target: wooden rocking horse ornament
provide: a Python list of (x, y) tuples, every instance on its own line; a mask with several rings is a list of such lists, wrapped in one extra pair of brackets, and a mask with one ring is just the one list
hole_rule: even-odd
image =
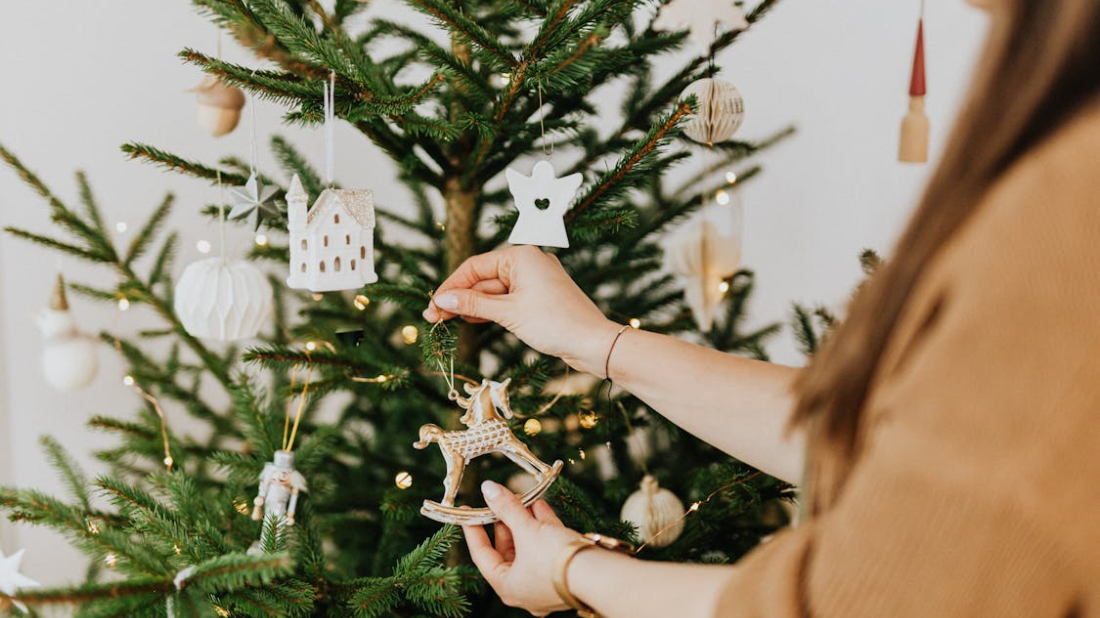
[(447, 431), (432, 423), (421, 427), (419, 441), (412, 445), (418, 449), (423, 449), (433, 442), (438, 443), (447, 466), (447, 475), (444, 481), (445, 494), (441, 503), (425, 499), (421, 512), (424, 516), (440, 522), (461, 525), (485, 525), (499, 520), (489, 508), (459, 508), (455, 506), (455, 499), (467, 463), (477, 457), (493, 452), (503, 454), (539, 480), (538, 484), (521, 496), (522, 503), (528, 507), (541, 497), (561, 471), (564, 462), (558, 460), (551, 466), (540, 460), (511, 431), (505, 421), (513, 416), (509, 403), (507, 389), (511, 379), (499, 383), (485, 379), (479, 386), (465, 385), (469, 398), (456, 397), (456, 401), (466, 412), (459, 420), (469, 428), (465, 430)]

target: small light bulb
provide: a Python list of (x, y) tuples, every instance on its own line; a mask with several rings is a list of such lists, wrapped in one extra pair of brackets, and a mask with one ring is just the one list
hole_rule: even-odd
[(227, 618), (232, 614), (229, 610), (219, 605), (213, 605), (214, 609), (217, 615), (221, 618)]
[(726, 280), (719, 283), (718, 288), (719, 292), (724, 293), (728, 292), (730, 288), (730, 284)]
[(376, 379), (378, 383), (384, 383), (388, 381), (389, 377), (389, 376), (382, 374), (384, 375), (379, 375)]
[(211, 245), (209, 241), (203, 240), (199, 240), (196, 244), (197, 251), (203, 254), (208, 254), (211, 250)]
[(320, 301), (324, 298), (323, 294), (319, 293), (316, 293), (312, 294), (312, 299), (319, 302)]
[(578, 449), (579, 455), (581, 460), (587, 459), (586, 458), (586, 454), (584, 450), (582, 449)]
[(176, 555), (181, 555), (182, 550), (179, 544), (174, 544), (174, 551)]
[(310, 351), (314, 351), (317, 347), (315, 342), (311, 341), (308, 341), (305, 346), (306, 350)]
[(133, 386), (135, 382), (135, 380), (132, 375), (126, 374), (128, 375), (125, 375), (122, 381), (125, 386)]
[(116, 554), (110, 553), (105, 556), (104, 561), (108, 567), (113, 569), (117, 564), (117, 559)]
[(242, 499), (237, 499), (233, 501), (234, 508), (241, 514), (245, 515), (249, 514), (251, 510), (247, 502)]
[(585, 429), (590, 429), (596, 426), (599, 421), (598, 415), (594, 412), (589, 411), (587, 412), (581, 412), (578, 416), (578, 420), (581, 427)]
[(637, 318), (631, 318), (629, 321), (629, 326), (634, 329), (639, 329), (641, 325), (641, 321)]
[(532, 418), (526, 421), (523, 426), (523, 430), (527, 435), (532, 436), (536, 435), (542, 431), (542, 424), (538, 419)]
[(269, 241), (267, 236), (263, 234), (257, 234), (254, 239), (254, 243), (258, 246), (262, 247), (267, 245)]
[(689, 511), (693, 511), (692, 512), (696, 511), (700, 508), (701, 504), (701, 502), (695, 502), (690, 506)]
[(98, 534), (100, 530), (98, 524), (94, 521), (88, 521), (87, 527), (89, 534)]
[(419, 333), (417, 327), (413, 325), (407, 325), (401, 329), (402, 337), (405, 343), (411, 345), (417, 342)]
[(127, 298), (123, 298), (118, 301), (118, 311), (127, 311), (130, 307), (130, 302)]
[(719, 189), (715, 194), (715, 198), (716, 202), (720, 205), (727, 205), (730, 201), (730, 197), (729, 193), (724, 190)]
[(440, 221), (436, 223), (437, 226), (440, 231), (445, 231), (446, 229), (446, 225), (445, 223)]
[(164, 458), (163, 462), (166, 467), (171, 468), (174, 463), (174, 459), (170, 456), (168, 456)]
[(355, 308), (361, 311), (365, 310), (370, 304), (370, 299), (366, 296), (361, 294), (356, 296), (354, 300), (354, 304)]
[(127, 222), (118, 222), (115, 226), (116, 231), (121, 234), (126, 232), (128, 228)]
[(726, 178), (727, 183), (732, 184), (731, 185), (736, 183), (738, 179), (736, 173), (732, 171), (728, 171), (725, 175), (725, 180)]
[(395, 477), (395, 484), (398, 488), (403, 489), (407, 489), (412, 485), (413, 481), (411, 474), (405, 471), (400, 471)]

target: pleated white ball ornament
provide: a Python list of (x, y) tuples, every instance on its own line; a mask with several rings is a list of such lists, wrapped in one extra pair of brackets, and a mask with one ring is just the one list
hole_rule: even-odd
[(61, 391), (68, 391), (81, 388), (89, 384), (98, 373), (98, 360), (94, 340), (89, 336), (80, 332), (67, 301), (63, 278), (59, 275), (54, 293), (49, 306), (38, 315), (38, 324), (43, 336), (42, 368), (44, 377), (50, 386)]
[(688, 115), (682, 125), (683, 133), (695, 141), (707, 144), (712, 144), (730, 139), (742, 124), (744, 117), (744, 101), (736, 87), (730, 82), (715, 78), (704, 78), (691, 83), (680, 95), (681, 101), (693, 95), (696, 100), (695, 113)]
[(635, 525), (641, 541), (654, 547), (664, 547), (670, 545), (682, 534), (684, 527), (683, 517), (686, 512), (684, 505), (671, 491), (660, 487), (656, 479), (650, 475), (646, 475), (643, 479), (639, 490), (633, 493), (623, 505), (620, 518)]
[(269, 314), (272, 301), (272, 289), (262, 272), (247, 261), (226, 261), (221, 256), (197, 261), (189, 264), (178, 281), (175, 290), (175, 311), (187, 332), (195, 337), (230, 341), (255, 337)]

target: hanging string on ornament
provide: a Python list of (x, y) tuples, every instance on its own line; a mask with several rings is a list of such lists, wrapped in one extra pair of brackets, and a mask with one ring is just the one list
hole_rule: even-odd
[(329, 81), (323, 84), (323, 96), (325, 148), (326, 184), (330, 189), (333, 185), (334, 169), (335, 110), (335, 101), (334, 97), (335, 87), (335, 71), (330, 71)]
[[(308, 491), (308, 485), (303, 475), (295, 469), (294, 446), (300, 423), (302, 419), (309, 391), (313, 369), (311, 364), (307, 371), (294, 420), (292, 426), (290, 420), (291, 406), (288, 402), (284, 424), (282, 448), (274, 453), (272, 461), (265, 464), (259, 476), (259, 487), (257, 496), (253, 502), (252, 519), (258, 521), (263, 519), (267, 528), (266, 522), (273, 521), (273, 527), (277, 532), (281, 525), (293, 526), (295, 522), (296, 508), (300, 493)], [(248, 552), (253, 553), (260, 551), (258, 540)], [(293, 370), (291, 392), (298, 369), (297, 364)]]
[[(278, 187), (265, 185), (259, 177), (257, 169), (257, 143), (255, 95), (251, 91), (248, 96), (250, 113), (250, 157), (249, 164), (250, 174), (245, 186), (231, 188), (230, 193), (235, 203), (229, 214), (229, 219), (238, 220), (251, 216), (253, 220), (254, 231), (258, 231), (266, 217), (274, 217), (280, 215), (274, 199)], [(253, 77), (258, 70), (258, 66), (252, 73)]]

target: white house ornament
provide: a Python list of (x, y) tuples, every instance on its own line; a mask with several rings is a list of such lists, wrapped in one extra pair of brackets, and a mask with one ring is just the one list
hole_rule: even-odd
[(726, 280), (737, 272), (740, 265), (742, 248), (741, 201), (736, 198), (729, 206), (724, 208), (712, 207), (712, 212), (727, 214), (730, 220), (724, 226), (706, 216), (697, 217), (672, 233), (666, 241), (664, 257), (665, 267), (677, 277), (684, 290), (685, 299), (700, 329), (707, 333), (713, 326), (716, 310), (721, 303), (726, 291)]
[(8, 598), (16, 596), (21, 589), (40, 586), (40, 584), (20, 573), (21, 563), (25, 550), (21, 550), (10, 556), (5, 556), (2, 550), (0, 550), (0, 594), (7, 598), (0, 598), (0, 614), (6, 613), (5, 602), (10, 602), (26, 614), (28, 608), (22, 603)]
[(682, 534), (684, 527), (683, 518), (686, 512), (683, 504), (673, 492), (660, 487), (654, 476), (646, 475), (643, 479), (639, 490), (630, 495), (622, 507), (620, 519), (634, 524), (637, 529), (639, 538), (643, 543), (656, 547), (664, 547), (670, 545)]
[(530, 177), (510, 169), (506, 170), (506, 180), (520, 214), (508, 240), (512, 244), (567, 248), (569, 244), (564, 221), (564, 216), (583, 180), (582, 174), (577, 173), (558, 179), (552, 164), (548, 161), (539, 161), (534, 166)]
[(279, 210), (275, 203), (274, 198), (278, 187), (264, 185), (255, 172), (253, 172), (244, 186), (230, 188), (229, 193), (234, 204), (228, 215), (230, 219), (238, 220), (251, 216), (254, 229), (258, 231), (265, 217), (279, 216)]
[(221, 257), (213, 257), (196, 261), (188, 265), (177, 282), (174, 295), (174, 311), (188, 333), (198, 338), (230, 341), (254, 338), (265, 323), (272, 306), (272, 289), (263, 273), (252, 264), (244, 260), (228, 261)]
[(715, 78), (703, 78), (692, 83), (680, 94), (680, 101), (694, 95), (696, 102), (694, 113), (688, 115), (681, 126), (684, 133), (694, 141), (711, 145), (731, 139), (743, 122), (745, 109), (743, 99), (735, 86), (728, 81)]
[(549, 466), (532, 453), (529, 448), (514, 435), (505, 421), (513, 417), (507, 390), (511, 380), (497, 382), (486, 379), (480, 385), (466, 384), (465, 389), (470, 398), (456, 397), (458, 405), (467, 411), (459, 420), (467, 426), (467, 430), (447, 431), (432, 423), (420, 427), (420, 440), (413, 444), (414, 448), (425, 449), (433, 442), (438, 444), (447, 466), (447, 475), (444, 481), (444, 496), (441, 502), (425, 500), (420, 513), (438, 522), (462, 525), (485, 525), (499, 520), (489, 508), (459, 508), (454, 505), (465, 467), (474, 458), (491, 453), (503, 454), (537, 479), (537, 483), (519, 497), (525, 506), (529, 506), (541, 497), (561, 471), (564, 463), (560, 460)]
[(38, 317), (38, 324), (43, 337), (42, 366), (43, 374), (50, 386), (61, 391), (68, 391), (81, 388), (89, 384), (98, 373), (98, 359), (93, 338), (79, 331), (66, 297), (64, 279), (59, 274), (49, 306), (41, 311)]
[(673, 0), (661, 8), (652, 25), (653, 29), (659, 31), (673, 31), (686, 29), (690, 31), (689, 40), (697, 46), (701, 54), (707, 54), (717, 37), (717, 28), (722, 27), (730, 31), (739, 31), (747, 29), (750, 25), (741, 8), (730, 0)]
[(308, 491), (306, 480), (294, 467), (294, 453), (278, 449), (274, 454), (273, 461), (266, 464), (259, 477), (259, 488), (257, 496), (254, 500), (253, 520), (274, 520), (275, 524), (294, 525), (299, 493)]
[(296, 174), (286, 195), (290, 240), (289, 287), (317, 292), (357, 290), (378, 280), (374, 267), (374, 231), (376, 226), (372, 191), (325, 189), (307, 211), (307, 203), (309, 198)]
[(208, 75), (192, 90), (196, 93), (197, 117), (200, 126), (214, 137), (220, 137), (233, 131), (239, 123), (241, 112), (245, 103), (245, 95), (239, 88), (229, 85), (212, 75)]

